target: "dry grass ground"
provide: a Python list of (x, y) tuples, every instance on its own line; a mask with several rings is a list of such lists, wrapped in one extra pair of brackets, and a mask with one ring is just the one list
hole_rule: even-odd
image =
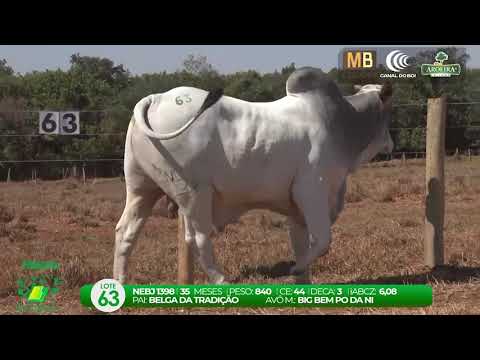
[[(448, 161), (446, 169), (446, 192), (445, 257), (447, 266), (431, 272), (423, 266), (424, 197), (424, 162), (413, 160), (403, 167), (399, 162), (375, 164), (361, 170), (350, 178), (345, 210), (333, 228), (333, 239), (330, 252), (316, 262), (312, 270), (314, 283), (425, 283), (433, 285), (434, 305), (427, 308), (353, 309), (217, 309), (124, 309), (114, 314), (213, 314), (355, 314), (480, 314), (480, 158), (469, 161)], [(0, 274), (0, 314), (16, 314), (16, 279), (22, 276), (21, 261), (28, 259), (57, 261), (62, 265), (58, 273), (65, 282), (56, 296), (59, 314), (99, 314), (78, 304), (80, 285), (111, 276), (115, 225), (123, 209), (125, 195), (124, 184), (117, 179), (106, 179), (85, 185), (74, 180), (51, 182), (0, 184), (0, 261), (3, 270)], [(282, 276), (283, 262), (293, 260), (283, 217), (266, 211), (252, 211), (244, 216), (238, 224), (228, 226), (224, 233), (213, 239), (218, 260), (232, 280), (239, 283), (290, 283), (293, 279)], [(131, 259), (129, 283), (176, 283), (176, 221), (159, 217), (157, 208), (142, 232)], [(197, 283), (206, 283), (206, 277), (196, 268)]]

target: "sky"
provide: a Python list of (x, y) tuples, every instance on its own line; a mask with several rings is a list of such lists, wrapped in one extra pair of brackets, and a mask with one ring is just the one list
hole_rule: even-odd
[[(261, 73), (276, 71), (293, 62), (298, 66), (311, 66), (318, 67), (325, 71), (337, 66), (339, 51), (345, 47), (353, 47), (349, 45), (47, 45), (0, 45), (0, 59), (6, 59), (8, 64), (17, 72), (21, 73), (47, 70), (68, 69), (70, 56), (75, 53), (86, 56), (106, 57), (113, 60), (115, 64), (123, 64), (133, 75), (165, 71), (170, 72), (180, 69), (183, 61), (188, 54), (192, 54), (205, 56), (215, 69), (222, 73), (228, 73), (245, 70), (256, 70)], [(466, 66), (480, 68), (480, 46), (449, 45), (466, 48), (471, 57)], [(357, 45), (356, 48), (380, 46)], [(407, 46), (395, 45), (394, 47), (409, 47)], [(423, 45), (414, 45), (418, 47)]]

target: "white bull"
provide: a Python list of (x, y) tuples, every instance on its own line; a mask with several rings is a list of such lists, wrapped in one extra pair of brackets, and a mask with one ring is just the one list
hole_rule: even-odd
[(348, 174), (381, 151), (391, 152), (393, 144), (388, 131), (391, 108), (391, 86), (366, 85), (355, 96), (343, 97), (335, 84), (322, 71), (312, 68), (300, 68), (289, 76), (286, 86), (286, 96), (276, 101), (263, 103), (252, 103), (191, 87), (179, 87), (164, 93), (147, 96), (136, 104), (126, 139), (124, 169), (127, 195), (125, 209), (116, 228), (114, 277), (123, 283), (126, 279), (127, 262), (138, 234), (158, 198), (166, 195), (178, 205), (180, 216), (185, 216), (185, 241), (191, 245), (203, 269), (213, 283), (225, 283), (225, 277), (216, 264), (210, 237), (212, 230), (218, 231), (250, 209), (267, 209), (289, 216), (289, 234), (296, 262), (290, 273), (301, 283), (309, 283), (309, 266), (314, 260), (328, 251), (331, 239), (331, 227), (342, 209)]

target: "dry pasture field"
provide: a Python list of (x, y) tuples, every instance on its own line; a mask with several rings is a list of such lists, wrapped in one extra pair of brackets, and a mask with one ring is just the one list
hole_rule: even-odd
[[(480, 157), (471, 161), (448, 159), (446, 166), (445, 266), (433, 271), (423, 267), (425, 160), (409, 160), (405, 166), (398, 161), (372, 164), (350, 177), (345, 208), (333, 228), (333, 239), (329, 253), (317, 261), (312, 269), (312, 280), (316, 283), (397, 283), (425, 283), (433, 286), (433, 306), (425, 308), (373, 308), (297, 309), (291, 308), (221, 309), (123, 309), (113, 314), (391, 314), (480, 314)], [(94, 184), (90, 179), (87, 184), (72, 179), (63, 181), (45, 181), (17, 183), (0, 183), (0, 259), (3, 270), (0, 274), (0, 314), (17, 314), (16, 305), (19, 300), (16, 281), (23, 275), (22, 260), (54, 260), (60, 263), (59, 275), (64, 282), (55, 298), (58, 309), (54, 314), (100, 314), (100, 312), (82, 307), (79, 302), (79, 290), (82, 285), (112, 276), (114, 228), (122, 212), (125, 198), (124, 183), (117, 179), (97, 179)], [(265, 211), (252, 211), (241, 218), (239, 223), (227, 226), (224, 233), (213, 238), (217, 260), (232, 281), (238, 283), (292, 283), (292, 278), (284, 276), (285, 262), (293, 261), (284, 217)], [(176, 280), (177, 240), (177, 220), (160, 217), (158, 206), (141, 233), (130, 261), (129, 283), (158, 284), (174, 284)], [(195, 266), (196, 283), (206, 283), (206, 278)]]

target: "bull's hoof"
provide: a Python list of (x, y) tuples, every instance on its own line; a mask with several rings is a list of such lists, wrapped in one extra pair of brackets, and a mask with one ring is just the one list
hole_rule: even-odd
[(297, 264), (290, 269), (290, 275), (292, 275), (298, 277), (305, 275), (306, 271), (306, 269), (302, 267), (297, 267)]
[(223, 274), (219, 273), (215, 274), (210, 277), (211, 284), (212, 283), (216, 285), (220, 285), (229, 284), (229, 283), (226, 279), (226, 278)]
[(302, 285), (307, 285), (311, 284), (310, 276), (308, 271), (301, 268), (297, 268), (296, 266), (293, 266), (290, 271), (290, 274), (295, 277), (295, 284)]
[(303, 274), (303, 275), (296, 277), (295, 282), (295, 284), (300, 285), (311, 285), (312, 283), (310, 279), (305, 275), (307, 274)]

